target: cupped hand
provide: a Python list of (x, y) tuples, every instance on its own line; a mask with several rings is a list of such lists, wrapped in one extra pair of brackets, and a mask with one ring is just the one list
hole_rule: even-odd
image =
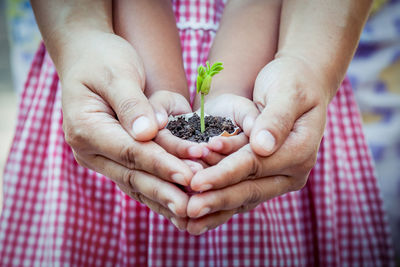
[[(224, 94), (207, 100), (205, 104), (205, 109), (209, 115), (220, 116), (229, 118), (244, 131), (235, 136), (227, 137), (220, 136), (211, 138), (208, 143), (197, 143), (181, 139), (172, 135), (170, 131), (166, 129), (160, 131), (155, 140), (159, 144), (170, 153), (182, 159), (192, 159), (191, 163), (200, 161), (202, 168), (197, 164), (192, 169), (194, 172), (205, 167), (216, 164), (227, 155), (236, 151), (241, 147), (248, 143), (248, 137), (253, 123), (259, 113), (253, 102), (246, 98), (229, 94)], [(152, 104), (155, 111), (159, 114), (164, 114), (164, 121), (163, 125), (167, 123), (167, 116), (183, 114), (191, 112), (190, 106), (187, 102), (185, 98), (178, 94), (166, 91), (159, 91), (151, 96), (149, 100)]]
[(169, 130), (165, 128), (168, 122), (169, 116), (174, 116), (191, 113), (192, 109), (186, 98), (181, 95), (180, 94), (165, 90), (160, 90), (153, 93), (149, 99), (154, 111), (158, 114), (160, 119), (160, 129), (154, 141), (164, 148), (168, 152), (182, 159), (198, 159), (209, 153), (204, 143), (197, 143), (181, 139), (173, 135)]
[(216, 165), (198, 172), (192, 177), (191, 186), (196, 191), (206, 191), (190, 198), (187, 213), (190, 218), (187, 227), (188, 233), (199, 234), (223, 224), (235, 214), (248, 211), (265, 201), (288, 192), (301, 189), (307, 181), (308, 176), (316, 161), (317, 154), (324, 131), (327, 105), (334, 89), (327, 87), (322, 78), (316, 77), (310, 67), (299, 59), (287, 58), (278, 58), (266, 66), (260, 73), (255, 84), (254, 95), (254, 100), (261, 112), (255, 122), (250, 134), (250, 144), (223, 159)]
[(234, 124), (242, 130), (238, 135), (228, 137), (220, 136), (211, 138), (207, 144), (208, 149), (213, 152), (207, 157), (203, 159), (208, 165), (214, 165), (228, 155), (238, 150), (249, 142), (249, 138), (254, 122), (259, 114), (256, 106), (252, 101), (244, 97), (231, 94), (222, 94), (211, 98), (207, 98), (205, 102), (205, 111), (210, 115), (223, 117), (231, 119)]
[(181, 228), (184, 221), (188, 196), (179, 189), (175, 184), (188, 185), (193, 174), (189, 167), (183, 161), (168, 153), (161, 147), (151, 140), (157, 133), (163, 117), (154, 113), (151, 105), (143, 93), (145, 76), (142, 64), (139, 57), (132, 46), (121, 38), (111, 33), (105, 33), (87, 29), (78, 36), (69, 36), (66, 44), (60, 51), (62, 60), (58, 61), (57, 68), (62, 86), (63, 127), (66, 141), (70, 145), (78, 163), (108, 177), (118, 185), (125, 193), (171, 220)]

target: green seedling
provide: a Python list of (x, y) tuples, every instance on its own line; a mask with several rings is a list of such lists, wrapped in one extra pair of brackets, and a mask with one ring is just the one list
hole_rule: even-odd
[(222, 62), (218, 62), (214, 63), (210, 68), (210, 64), (207, 60), (205, 68), (202, 64), (198, 67), (197, 86), (197, 93), (201, 93), (201, 107), (200, 122), (201, 130), (202, 134), (205, 130), (204, 111), (204, 96), (208, 94), (210, 90), (212, 77), (216, 74), (223, 70)]

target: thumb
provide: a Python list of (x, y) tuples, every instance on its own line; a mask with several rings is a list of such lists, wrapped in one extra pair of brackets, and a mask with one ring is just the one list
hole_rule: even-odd
[(234, 123), (241, 128), (246, 135), (250, 137), (251, 130), (256, 119), (259, 114), (259, 112), (253, 101), (250, 100), (244, 97), (239, 96), (230, 94), (222, 94), (219, 96), (206, 101), (205, 105), (205, 109), (215, 116), (229, 117), (229, 118), (233, 119)]
[[(290, 88), (285, 88), (281, 87), (277, 90), (270, 87), (276, 87), (270, 83), (261, 83), (256, 81), (254, 92), (254, 101), (262, 113), (257, 118), (252, 129), (250, 137), (250, 144), (253, 151), (261, 156), (269, 156), (279, 148), (284, 142), (290, 133), (296, 120), (305, 111), (300, 108), (299, 100), (290, 93), (291, 92)], [(262, 79), (258, 79), (258, 81), (262, 81)]]
[(250, 136), (254, 123), (259, 114), (259, 112), (257, 108), (254, 104), (253, 102), (246, 98), (241, 97), (237, 97), (237, 99), (234, 103), (232, 107), (233, 109), (233, 114), (235, 122), (243, 131), (247, 136)]
[(157, 135), (158, 129), (157, 122), (152, 107), (143, 92), (139, 84), (129, 79), (119, 79), (113, 83), (113, 87), (106, 93), (106, 100), (111, 106), (115, 112), (123, 128), (137, 141), (148, 141), (152, 139)]
[(162, 90), (154, 93), (149, 99), (150, 102), (156, 115), (157, 120), (159, 129), (164, 128), (168, 121), (168, 115), (176, 115), (188, 113), (192, 112), (191, 106), (188, 102), (185, 97), (177, 93), (172, 92), (170, 91)]

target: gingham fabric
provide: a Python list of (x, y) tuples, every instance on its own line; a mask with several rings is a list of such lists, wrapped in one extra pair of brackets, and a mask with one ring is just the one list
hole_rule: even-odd
[[(393, 256), (386, 222), (370, 156), (363, 136), (358, 112), (349, 83), (345, 81), (329, 106), (327, 126), (316, 164), (305, 187), (301, 190), (278, 197), (262, 204), (250, 212), (236, 215), (229, 221), (216, 229), (197, 237), (179, 231), (163, 217), (151, 212), (148, 208), (124, 195), (108, 178), (77, 165), (69, 147), (65, 142), (62, 129), (61, 91), (57, 75), (51, 59), (42, 45), (36, 55), (21, 100), (16, 134), (4, 173), (4, 207), (0, 222), (0, 262), (5, 266), (390, 266)], [(181, 36), (186, 70), (192, 89), (194, 88), (196, 66), (205, 61), (223, 8), (223, 2), (193, 0), (189, 1), (173, 1)]]

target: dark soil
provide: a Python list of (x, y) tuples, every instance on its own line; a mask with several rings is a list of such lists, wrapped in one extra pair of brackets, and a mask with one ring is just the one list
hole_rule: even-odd
[(172, 134), (180, 138), (191, 141), (200, 143), (201, 142), (207, 142), (211, 137), (218, 136), (225, 131), (231, 134), (235, 131), (235, 126), (230, 119), (225, 118), (216, 116), (205, 116), (205, 129), (204, 133), (201, 133), (200, 126), (200, 118), (198, 114), (194, 113), (195, 114), (186, 121), (183, 116), (177, 117), (177, 120), (171, 121), (167, 124), (166, 128), (172, 132)]

